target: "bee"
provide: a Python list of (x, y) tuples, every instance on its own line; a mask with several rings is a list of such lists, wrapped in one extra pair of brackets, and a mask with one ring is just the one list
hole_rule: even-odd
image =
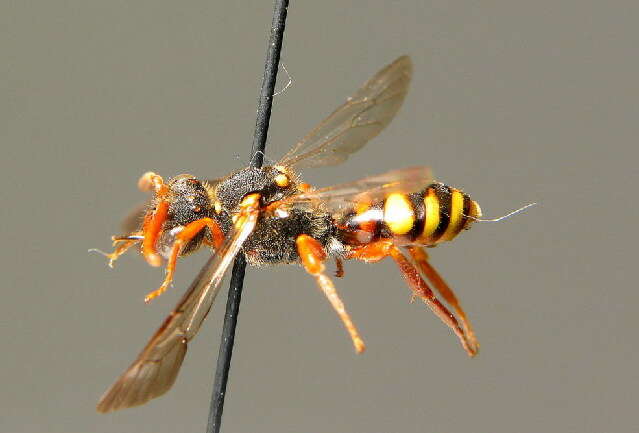
[(97, 406), (98, 412), (107, 412), (143, 404), (165, 393), (173, 385), (190, 341), (195, 337), (218, 294), (221, 280), (236, 255), (243, 254), (249, 265), (299, 264), (314, 278), (343, 323), (357, 352), (364, 352), (365, 344), (339, 296), (324, 266), (329, 258), (336, 262), (338, 278), (343, 275), (342, 261), (352, 259), (372, 263), (390, 257), (395, 263), (414, 296), (421, 299), (455, 333), (467, 355), (474, 356), (480, 347), (467, 316), (450, 287), (431, 265), (426, 249), (451, 240), (481, 217), (481, 207), (462, 190), (434, 181), (427, 167), (410, 167), (335, 186), (317, 189), (303, 182), (296, 172), (304, 168), (339, 164), (360, 149), (393, 119), (405, 99), (412, 74), (411, 59), (403, 55), (381, 70), (299, 142), (275, 165), (259, 168), (247, 167), (217, 180), (203, 181), (184, 173), (165, 182), (160, 175), (150, 172), (141, 177), (138, 186), (154, 195), (149, 205), (126, 220), (127, 235), (113, 238), (115, 250), (108, 255), (110, 264), (131, 247), (138, 245), (143, 256), (152, 267), (166, 263), (166, 276), (160, 287), (146, 295), (147, 302), (164, 292), (171, 284), (178, 260), (206, 245), (214, 253), (174, 309), (155, 333), (137, 358), (102, 397)]

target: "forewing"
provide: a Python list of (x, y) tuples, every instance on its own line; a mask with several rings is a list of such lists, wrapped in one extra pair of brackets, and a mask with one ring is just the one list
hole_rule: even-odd
[(308, 207), (321, 209), (330, 212), (337, 212), (352, 209), (353, 205), (373, 203), (384, 198), (393, 193), (408, 193), (420, 191), (433, 182), (432, 174), (428, 167), (410, 167), (405, 169), (394, 170), (378, 175), (368, 177), (351, 182), (319, 189), (289, 197), (281, 201), (277, 207), (281, 209), (301, 207)]
[(153, 336), (138, 357), (102, 397), (97, 406), (98, 412), (108, 412), (124, 408), (140, 405), (163, 394), (170, 389), (176, 378), (187, 349), (187, 344), (196, 334), (209, 311), (219, 290), (219, 285), (228, 267), (254, 228), (257, 220), (258, 212), (254, 210), (239, 218), (233, 231), (221, 247), (202, 269), (176, 307)]
[(277, 165), (300, 168), (339, 164), (347, 159), (349, 155), (357, 151), (380, 132), (394, 117), (402, 104), (408, 89), (412, 73), (412, 64), (409, 56), (402, 56), (384, 68), (368, 81), (354, 94), (289, 151)]
[(123, 233), (127, 234), (132, 233), (138, 230), (142, 227), (142, 223), (145, 215), (147, 211), (151, 204), (151, 198), (133, 208), (121, 222), (121, 226)]

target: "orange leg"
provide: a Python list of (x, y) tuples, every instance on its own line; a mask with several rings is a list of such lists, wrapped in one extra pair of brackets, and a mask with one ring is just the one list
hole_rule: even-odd
[(109, 259), (108, 266), (112, 268), (114, 267), (113, 264), (116, 259), (121, 255), (125, 253), (129, 248), (142, 240), (141, 232), (136, 232), (126, 236), (119, 237), (113, 236), (112, 238), (114, 250), (112, 253), (106, 253), (98, 249), (90, 249), (89, 252), (97, 252), (103, 255)]
[(212, 234), (214, 243), (216, 247), (220, 246), (224, 237), (223, 233), (216, 222), (210, 218), (203, 218), (192, 222), (187, 225), (176, 235), (176, 239), (173, 244), (166, 268), (166, 275), (163, 283), (159, 288), (147, 294), (145, 298), (145, 302), (149, 302), (163, 293), (167, 290), (173, 278), (178, 257), (183, 247), (205, 227), (208, 227)]
[(318, 285), (325, 295), (339, 316), (350, 335), (357, 354), (365, 351), (365, 345), (349, 315), (335, 288), (330, 278), (323, 273), (324, 267), (323, 263), (326, 258), (326, 254), (321, 244), (309, 235), (299, 235), (296, 240), (297, 248), (302, 264), (307, 272), (315, 277)]
[(477, 352), (477, 348), (474, 344), (464, 332), (454, 315), (439, 301), (423, 279), (418, 271), (401, 252), (396, 246), (391, 246), (389, 250), (391, 256), (398, 265), (403, 276), (409, 286), (427, 305), (444, 323), (450, 327), (457, 336), (469, 356), (474, 356)]
[(336, 257), (335, 260), (336, 266), (335, 277), (340, 278), (341, 278), (344, 276), (344, 272), (343, 261), (339, 258)]
[(386, 257), (390, 254), (390, 250), (393, 246), (392, 240), (383, 240), (364, 245), (352, 251), (348, 258), (358, 259), (368, 263), (374, 263), (379, 261)]
[(145, 191), (153, 189), (155, 192), (156, 205), (154, 211), (147, 214), (144, 219), (143, 228), (144, 239), (142, 243), (142, 253), (149, 264), (156, 267), (161, 265), (162, 259), (158, 253), (155, 246), (161, 232), (162, 227), (167, 218), (169, 205), (167, 200), (168, 188), (164, 183), (162, 177), (152, 172), (146, 172), (140, 179), (138, 183), (139, 188)]
[(471, 324), (467, 317), (456, 296), (452, 290), (444, 280), (428, 261), (428, 255), (423, 247), (415, 246), (409, 246), (407, 248), (411, 256), (420, 269), (424, 276), (432, 283), (434, 287), (455, 311), (460, 320), (461, 324), (468, 339), (470, 347), (477, 353), (479, 345)]
[(107, 258), (109, 258), (109, 267), (113, 268), (113, 263), (118, 257), (126, 252), (130, 248), (134, 245), (138, 243), (142, 240), (141, 232), (137, 232), (130, 235), (121, 237), (112, 237), (114, 249), (112, 253), (106, 255)]

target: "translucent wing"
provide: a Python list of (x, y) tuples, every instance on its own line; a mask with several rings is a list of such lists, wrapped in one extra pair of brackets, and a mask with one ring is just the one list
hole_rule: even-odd
[(152, 199), (147, 200), (147, 201), (140, 203), (132, 209), (122, 221), (121, 226), (123, 233), (128, 234), (136, 231), (141, 228), (144, 216), (151, 205)]
[(291, 196), (277, 203), (276, 209), (285, 210), (289, 208), (307, 207), (318, 208), (328, 212), (336, 212), (350, 210), (354, 205), (365, 204), (370, 204), (383, 199), (393, 193), (408, 193), (421, 191), (433, 182), (431, 171), (426, 167), (411, 167), (402, 169), (390, 171), (382, 174), (368, 177), (355, 181), (311, 191)]
[(374, 137), (392, 120), (402, 104), (408, 89), (412, 72), (412, 64), (409, 56), (402, 56), (376, 74), (342, 105), (325, 119), (285, 155), (278, 165), (300, 168), (339, 164), (348, 158), (348, 156), (361, 148)]
[(253, 208), (239, 217), (231, 234), (213, 257), (207, 262), (176, 307), (153, 336), (135, 361), (103, 395), (97, 406), (98, 412), (107, 412), (143, 404), (150, 400), (163, 394), (170, 389), (176, 378), (187, 349), (187, 343), (195, 336), (208, 313), (219, 290), (219, 285), (228, 267), (255, 226), (259, 212)]

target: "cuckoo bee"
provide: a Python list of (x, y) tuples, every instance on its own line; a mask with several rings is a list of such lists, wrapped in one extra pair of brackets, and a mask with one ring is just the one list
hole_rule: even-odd
[(403, 56), (381, 70), (292, 148), (276, 165), (259, 168), (244, 168), (220, 179), (205, 182), (186, 174), (165, 181), (156, 173), (146, 173), (139, 181), (139, 188), (152, 192), (153, 197), (149, 205), (125, 221), (126, 235), (113, 238), (115, 250), (108, 255), (111, 264), (130, 247), (138, 245), (144, 258), (152, 266), (166, 265), (166, 276), (160, 287), (146, 296), (148, 302), (170, 287), (178, 259), (205, 245), (214, 253), (177, 305), (132, 364), (103, 396), (96, 408), (102, 413), (142, 404), (165, 393), (173, 384), (186, 352), (188, 343), (197, 333), (219, 290), (221, 280), (236, 255), (243, 254), (250, 265), (299, 264), (314, 278), (343, 323), (358, 353), (366, 349), (363, 340), (345, 308), (325, 267), (328, 258), (336, 261), (338, 277), (343, 275), (342, 261), (352, 259), (373, 263), (389, 257), (394, 261), (414, 296), (421, 299), (455, 334), (468, 355), (475, 356), (479, 346), (469, 321), (455, 294), (430, 263), (426, 248), (453, 239), (481, 216), (480, 206), (461, 190), (434, 181), (427, 167), (413, 167), (389, 172), (340, 185), (316, 189), (301, 181), (296, 171), (302, 168), (339, 164), (361, 148), (393, 119), (405, 98), (413, 69), (409, 57)]

